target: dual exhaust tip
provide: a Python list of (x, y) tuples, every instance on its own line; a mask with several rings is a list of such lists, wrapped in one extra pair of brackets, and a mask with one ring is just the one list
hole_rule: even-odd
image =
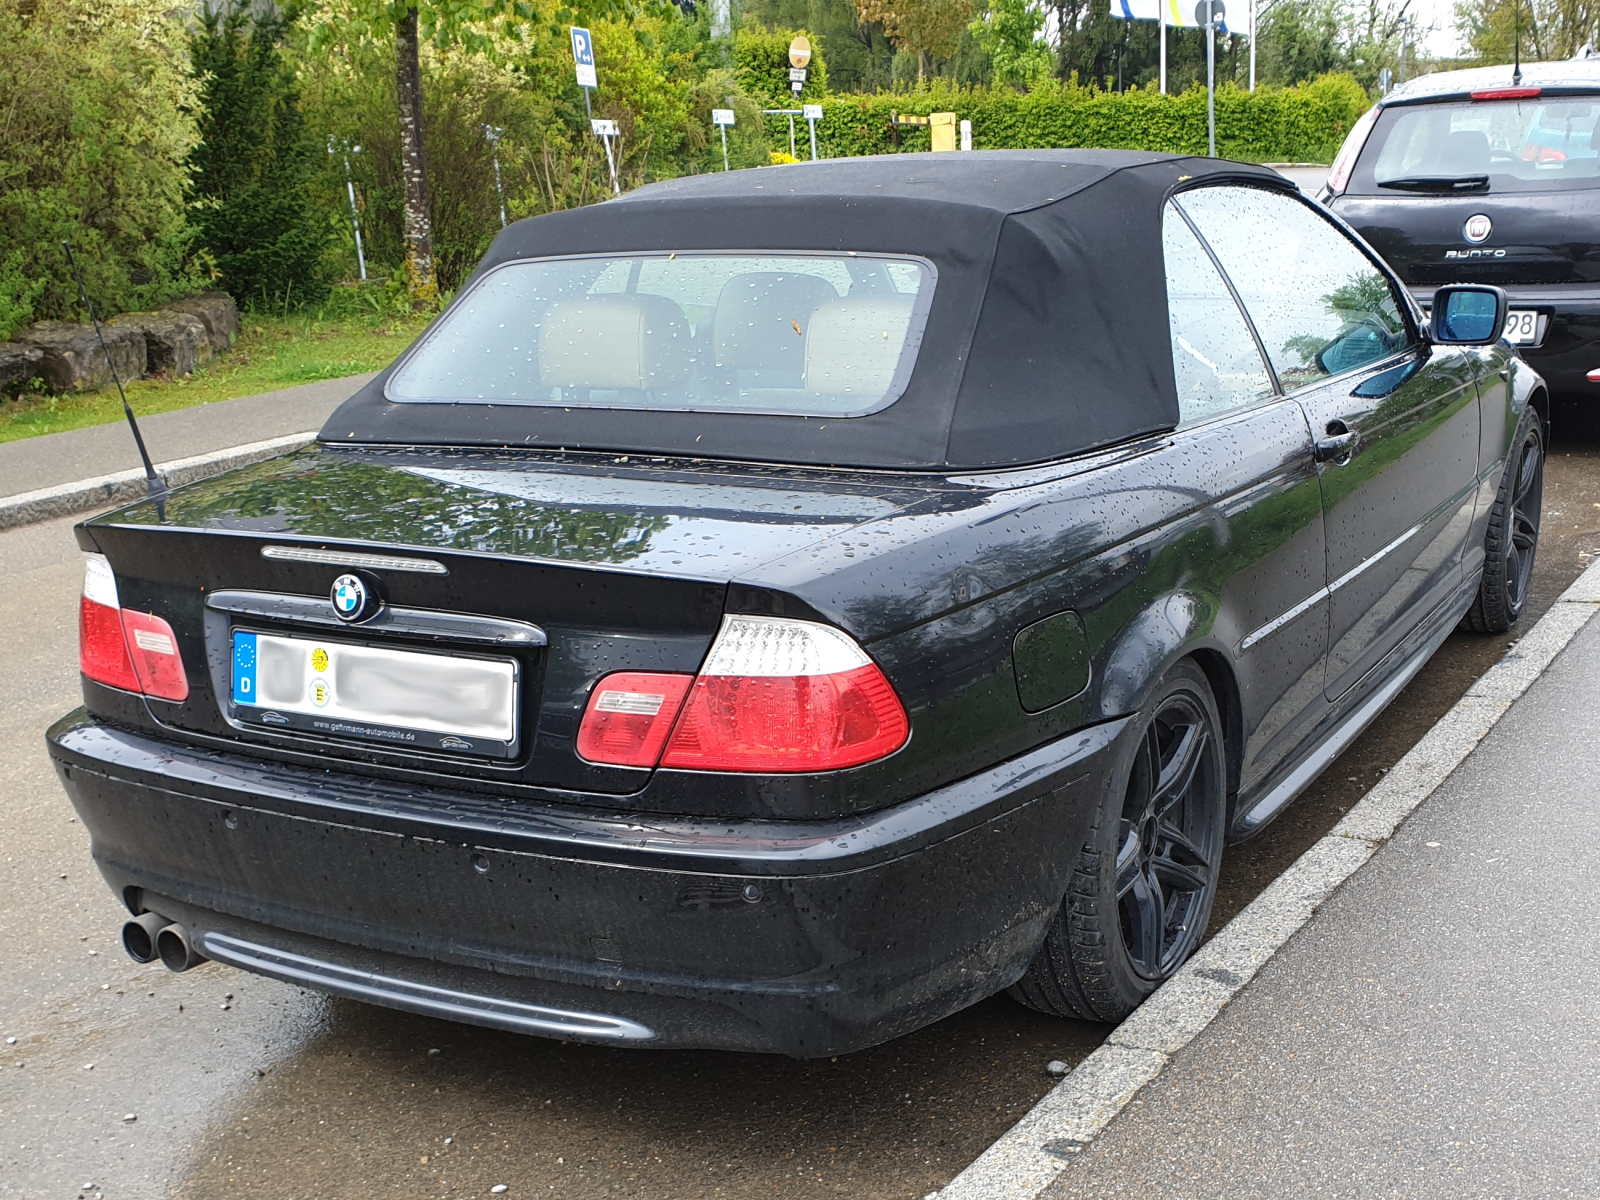
[(122, 929), (122, 943), (125, 950), (134, 961), (145, 964), (160, 960), (170, 971), (183, 972), (208, 960), (199, 951), (184, 927), (152, 912), (147, 912), (126, 922)]

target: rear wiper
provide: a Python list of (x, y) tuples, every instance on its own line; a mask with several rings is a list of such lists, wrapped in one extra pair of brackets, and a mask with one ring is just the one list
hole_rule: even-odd
[(1389, 189), (1424, 192), (1445, 192), (1449, 193), (1488, 190), (1489, 178), (1487, 174), (1463, 176), (1417, 176), (1378, 181), (1377, 186)]

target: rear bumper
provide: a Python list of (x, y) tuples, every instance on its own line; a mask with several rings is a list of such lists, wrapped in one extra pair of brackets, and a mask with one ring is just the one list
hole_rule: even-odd
[(827, 823), (678, 821), (543, 808), (473, 795), (431, 792), (212, 752), (99, 723), (79, 710), (52, 726), (46, 741), (61, 780), (89, 832), (97, 867), (128, 907), (181, 921), (214, 959), (323, 990), (437, 1016), (575, 1040), (655, 1047), (761, 1050), (810, 1057), (861, 1049), (923, 1026), (1015, 982), (1041, 941), (1125, 740), (1125, 719), (1085, 729), (1002, 766), (889, 810)]
[[(1600, 383), (1588, 379), (1588, 372), (1600, 369), (1600, 286), (1562, 285), (1503, 285), (1512, 309), (1535, 309), (1545, 318), (1539, 345), (1517, 347), (1519, 355), (1543, 377), (1554, 394), (1600, 397)], [(1430, 304), (1436, 287), (1412, 287), (1412, 294), (1424, 305)]]

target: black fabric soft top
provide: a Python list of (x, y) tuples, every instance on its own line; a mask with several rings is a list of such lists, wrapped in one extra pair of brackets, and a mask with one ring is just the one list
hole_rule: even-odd
[(699, 176), (650, 185), (615, 201), (516, 222), (498, 236), (456, 302), (485, 271), (514, 260), (573, 254), (703, 250), (824, 251), (921, 255), (936, 265), (938, 278), (918, 358), (904, 395), (882, 411), (852, 418), (499, 405), (484, 403), (394, 403), (385, 398), (386, 371), (337, 409), (320, 433), (324, 442), (585, 449), (873, 468), (976, 469), (1046, 461), (1176, 426), (1178, 414), (1168, 331), (1161, 231), (1162, 204), (1176, 189), (1230, 178), (1284, 188), (1294, 187), (1269, 169), (1203, 158), (1117, 151), (1041, 150), (892, 155)]

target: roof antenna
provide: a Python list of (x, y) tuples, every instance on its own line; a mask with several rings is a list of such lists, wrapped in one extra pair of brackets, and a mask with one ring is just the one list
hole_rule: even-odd
[(69, 244), (63, 240), (62, 245), (75, 276), (83, 303), (89, 314), (112, 376), (117, 388), (127, 420), (132, 431), (146, 474), (148, 495), (153, 498), (163, 498), (170, 489), (154, 468), (135, 418), (127, 399), (92, 305), (88, 297), (82, 275)]
[(1514, 69), (1512, 79), (1513, 86), (1520, 86), (1522, 75), (1520, 67), (1520, 16), (1521, 0), (1517, 0), (1514, 10)]

